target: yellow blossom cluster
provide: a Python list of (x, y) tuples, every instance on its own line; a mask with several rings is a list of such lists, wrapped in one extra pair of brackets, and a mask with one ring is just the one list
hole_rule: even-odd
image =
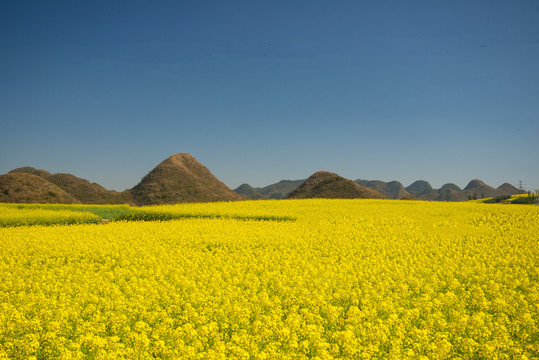
[(5, 227), (29, 225), (47, 225), (58, 224), (63, 225), (81, 223), (86, 223), (100, 219), (97, 215), (87, 211), (73, 211), (68, 208), (55, 208), (52, 206), (45, 208), (41, 205), (35, 205), (29, 206), (26, 204), (0, 204), (0, 227)]
[(387, 200), (312, 200), (260, 201), (177, 205), (143, 208), (139, 211), (190, 215), (178, 220), (75, 225), (44, 227), (39, 226), (0, 228), (0, 359), (424, 359), (531, 359), (539, 357), (539, 207)]

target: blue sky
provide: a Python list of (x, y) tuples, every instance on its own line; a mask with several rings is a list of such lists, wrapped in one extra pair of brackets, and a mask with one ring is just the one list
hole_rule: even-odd
[(163, 159), (177, 152), (191, 153), (231, 189), (245, 183), (260, 187), (285, 179), (302, 179), (319, 170), (329, 170), (351, 179), (399, 180), (406, 186), (420, 178), (438, 187), (449, 181), (462, 187), (476, 177), (493, 186), (521, 181), (527, 186), (539, 188), (539, 1), (46, 1), (1, 1), (0, 7), (0, 174), (21, 166), (71, 173), (115, 190), (130, 188)]

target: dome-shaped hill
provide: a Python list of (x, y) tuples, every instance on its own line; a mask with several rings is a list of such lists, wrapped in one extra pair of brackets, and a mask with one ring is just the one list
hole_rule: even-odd
[(51, 203), (74, 204), (81, 202), (54, 184), (41, 177), (25, 172), (13, 172), (4, 175), (0, 175), (0, 202), (13, 203)]
[(500, 191), (486, 184), (482, 181), (478, 179), (473, 179), (475, 180), (470, 181), (467, 186), (463, 189), (463, 193), (469, 197), (478, 198), (486, 198), (498, 196), (502, 195)]
[(463, 190), (460, 187), (455, 184), (451, 183), (445, 183), (439, 190), (439, 192), (442, 192), (448, 190), (459, 191)]
[(235, 192), (241, 195), (243, 195), (249, 197), (254, 195), (258, 193), (257, 192), (253, 187), (248, 184), (244, 183), (245, 184), (241, 184), (238, 188), (234, 189)]
[(413, 196), (416, 196), (422, 194), (427, 194), (433, 191), (433, 189), (431, 185), (426, 181), (422, 180), (418, 180), (413, 183), (404, 189)]
[(300, 180), (282, 180), (277, 183), (269, 185), (265, 187), (258, 189), (259, 192), (266, 197), (272, 199), (281, 199), (286, 198), (287, 195), (293, 191), (298, 187), (305, 182), (305, 178)]
[(387, 198), (375, 190), (361, 185), (360, 185), (353, 181), (343, 178), (336, 174), (326, 171), (318, 171), (310, 177), (301, 185), (286, 197), (289, 199), (314, 198), (338, 198), (342, 199), (365, 198), (373, 198), (380, 199)]
[(478, 179), (473, 179), (475, 180), (471, 180), (468, 184), (463, 190), (470, 190), (479, 188), (482, 186), (486, 185), (483, 181)]
[(180, 153), (171, 156), (163, 161), (145, 176), (138, 185), (131, 189), (132, 198), (137, 205), (164, 204), (171, 203), (194, 202), (225, 201), (238, 200), (244, 199), (243, 195), (238, 194), (230, 189), (212, 174), (208, 169), (189, 154), (185, 153)]
[(520, 190), (514, 186), (508, 183), (505, 183), (501, 185), (495, 190), (500, 191), (501, 195), (507, 195), (524, 194), (527, 192), (523, 190)]

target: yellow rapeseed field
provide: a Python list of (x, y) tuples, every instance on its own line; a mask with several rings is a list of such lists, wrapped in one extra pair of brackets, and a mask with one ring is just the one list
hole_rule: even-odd
[(59, 224), (64, 225), (85, 222), (95, 221), (100, 218), (96, 215), (88, 212), (72, 211), (68, 209), (46, 209), (35, 206), (8, 204), (0, 204), (0, 227), (30, 225), (40, 225)]
[(0, 359), (422, 359), (539, 359), (539, 207), (527, 206), (380, 200), (289, 200), (176, 205), (141, 208), (145, 213), (185, 215), (184, 219), (165, 221), (112, 222), (108, 224), (0, 227)]

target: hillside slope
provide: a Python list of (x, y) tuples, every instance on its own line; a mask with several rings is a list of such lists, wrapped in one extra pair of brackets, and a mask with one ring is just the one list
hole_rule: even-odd
[(85, 204), (117, 204), (130, 203), (131, 201), (129, 192), (118, 192), (106, 189), (98, 184), (89, 182), (88, 180), (77, 177), (71, 174), (57, 173), (46, 177), (47, 180), (56, 185)]
[(337, 174), (326, 171), (318, 171), (312, 175), (301, 185), (286, 197), (289, 199), (314, 198), (339, 198), (343, 199), (364, 198), (373, 198), (382, 199), (387, 198), (375, 190), (362, 186), (353, 181), (343, 178)]
[(486, 184), (482, 181), (478, 179), (473, 179), (475, 180), (470, 181), (468, 185), (463, 189), (463, 193), (465, 193), (467, 197), (482, 198), (487, 198), (504, 195), (502, 192)]
[(500, 192), (503, 195), (509, 195), (524, 194), (528, 193), (524, 190), (521, 190), (514, 186), (508, 183), (503, 183), (505, 184), (500, 185), (496, 190)]
[(22, 167), (10, 171), (9, 173), (26, 173), (39, 176), (57, 186), (79, 201), (84, 204), (117, 204), (132, 203), (129, 192), (117, 192), (112, 190), (108, 190), (98, 184), (89, 181), (67, 173), (58, 173), (52, 174), (48, 171), (31, 167)]
[(404, 188), (406, 191), (415, 197), (433, 192), (433, 189), (431, 185), (426, 181), (422, 180), (419, 180)]
[(163, 161), (158, 165), (143, 178), (140, 183), (130, 190), (134, 202), (138, 205), (162, 204), (190, 202), (228, 201), (245, 199), (242, 195), (236, 193), (230, 189), (218, 179), (203, 165), (188, 153), (179, 153), (171, 156)]
[(17, 172), (0, 175), (0, 202), (11, 203), (50, 203), (73, 204), (80, 204), (80, 201), (54, 184), (39, 176), (24, 172)]

